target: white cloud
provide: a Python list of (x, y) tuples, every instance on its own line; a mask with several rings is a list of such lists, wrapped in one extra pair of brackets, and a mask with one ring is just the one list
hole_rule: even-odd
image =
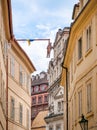
[[(50, 38), (52, 43), (54, 42), (55, 36), (59, 28), (63, 28), (71, 23), (72, 8), (68, 6), (67, 7), (67, 2), (69, 6), (70, 5), (74, 2), (79, 0), (73, 0), (71, 3), (71, 0), (62, 0), (58, 2), (61, 4), (56, 3), (52, 3), (55, 2), (56, 1), (48, 0), (50, 1), (44, 0), (12, 0), (13, 10), (13, 18), (14, 32), (17, 39), (17, 37), (24, 38)], [(21, 42), (20, 44), (22, 47), (26, 52), (30, 58), (37, 70), (37, 72), (44, 70), (46, 71), (48, 67), (48, 63), (50, 59), (50, 57), (48, 60), (46, 57), (46, 49), (48, 42), (40, 41), (42, 42), (36, 41), (38, 42), (32, 42), (30, 46), (27, 45), (27, 42)], [(49, 7), (45, 6), (43, 6), (47, 4), (48, 1), (49, 5), (50, 5)], [(51, 57), (53, 56), (53, 50), (51, 53)], [(51, 3), (53, 4), (49, 3), (49, 2), (53, 2)]]

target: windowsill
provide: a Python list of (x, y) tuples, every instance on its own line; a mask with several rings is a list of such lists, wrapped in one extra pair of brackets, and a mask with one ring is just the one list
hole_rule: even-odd
[(77, 65), (79, 65), (83, 60), (83, 58), (82, 57), (78, 60)]
[(85, 56), (86, 57), (92, 52), (92, 48), (91, 48), (87, 50)]
[(95, 114), (91, 111), (92, 112), (87, 113), (86, 118), (88, 118), (94, 115)]

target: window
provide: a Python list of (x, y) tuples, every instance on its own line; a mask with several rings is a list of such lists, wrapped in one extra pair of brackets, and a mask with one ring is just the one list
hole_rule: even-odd
[(58, 102), (58, 112), (60, 112), (62, 108), (61, 103), (62, 102)]
[(27, 75), (27, 84), (26, 82), (27, 91), (30, 95), (31, 93), (31, 79), (29, 75)]
[(42, 96), (39, 96), (38, 99), (38, 103), (42, 103)]
[(78, 98), (79, 110), (79, 116), (83, 115), (82, 114), (82, 91), (79, 91), (78, 94)]
[(86, 46), (87, 44), (86, 48), (87, 46), (86, 51), (88, 51), (90, 49), (91, 45), (91, 27), (90, 25), (86, 31)]
[(23, 118), (23, 107), (21, 103), (19, 106), (19, 123), (22, 124)]
[(56, 128), (56, 130), (61, 130), (61, 125), (57, 125)]
[(39, 91), (39, 86), (34, 86), (34, 91), (37, 92)]
[(73, 58), (72, 58), (70, 67), (71, 73), (70, 72), (71, 79), (71, 83), (73, 80)]
[(15, 117), (15, 102), (14, 98), (11, 98), (11, 107), (10, 116), (13, 121)]
[(15, 75), (15, 60), (13, 56), (11, 56), (11, 76), (14, 77)]
[(41, 91), (45, 91), (45, 90), (47, 86), (44, 84), (42, 85), (40, 85), (40, 87)]
[(50, 125), (49, 130), (53, 130), (53, 126), (52, 128)]
[(27, 108), (27, 127), (29, 130), (29, 121), (30, 123), (29, 116), (29, 110)]
[(91, 112), (91, 105), (92, 107), (91, 102), (92, 104), (91, 99), (91, 83), (87, 84), (87, 112)]
[(22, 72), (22, 66), (20, 65), (19, 75), (19, 79), (21, 86), (23, 83), (23, 72), (22, 74), (23, 70)]
[(33, 97), (32, 100), (32, 104), (36, 104), (36, 97)]
[(78, 60), (82, 58), (82, 39), (81, 37), (78, 41)]
[(31, 89), (31, 94), (33, 94), (34, 90), (32, 86)]
[(22, 72), (23, 76), (23, 85), (26, 86), (27, 75), (25, 71), (23, 70), (22, 69), (23, 74)]
[(48, 95), (45, 95), (44, 98), (44, 102), (48, 102)]

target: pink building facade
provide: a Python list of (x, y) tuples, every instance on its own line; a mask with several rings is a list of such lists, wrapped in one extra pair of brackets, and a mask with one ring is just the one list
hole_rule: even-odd
[(47, 73), (45, 72), (40, 72), (42, 73), (35, 75), (37, 76), (32, 76), (32, 80), (31, 91), (31, 120), (33, 121), (37, 114), (41, 111), (49, 110), (48, 109), (48, 94), (47, 89), (48, 91), (48, 86)]

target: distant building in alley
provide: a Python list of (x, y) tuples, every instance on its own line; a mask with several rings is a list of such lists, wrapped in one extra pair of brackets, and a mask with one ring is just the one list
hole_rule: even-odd
[(69, 28), (67, 27), (62, 30), (63, 29), (59, 29), (57, 33), (56, 34), (55, 41), (53, 46), (54, 52), (54, 59), (53, 57), (49, 63), (48, 72), (49, 86), (48, 90), (49, 96), (49, 111), (48, 116), (45, 117), (45, 122), (46, 120), (47, 125), (46, 129), (49, 130), (64, 130), (64, 119), (63, 121), (64, 113), (64, 97), (63, 99), (64, 92), (64, 88), (60, 86), (60, 82), (62, 69), (61, 64), (62, 66), (63, 58), (65, 51), (67, 43), (67, 41), (69, 34)]
[(43, 71), (44, 72), (40, 72), (42, 73), (35, 75), (37, 76), (32, 76), (31, 92), (31, 120), (33, 121), (37, 114), (41, 111), (49, 110), (48, 109), (48, 91), (47, 93), (48, 86), (47, 73)]
[(37, 115), (33, 121), (32, 125), (31, 130), (46, 130), (46, 123), (44, 119), (45, 116), (47, 115), (48, 111), (40, 111)]

